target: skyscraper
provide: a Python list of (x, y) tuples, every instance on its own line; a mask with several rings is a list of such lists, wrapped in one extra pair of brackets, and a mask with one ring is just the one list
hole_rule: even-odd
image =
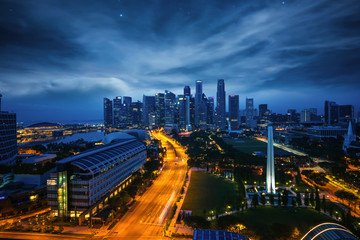
[(164, 126), (165, 124), (165, 94), (163, 93), (158, 93), (155, 95), (155, 99), (156, 117), (156, 125), (159, 126)]
[(196, 84), (195, 103), (195, 125), (198, 127), (204, 127), (205, 124), (206, 126), (206, 106), (203, 100), (203, 94), (202, 85), (202, 81), (197, 79)]
[(207, 100), (207, 123), (211, 125), (214, 124), (214, 97), (208, 97)]
[(335, 124), (339, 122), (339, 104), (338, 106), (335, 102), (329, 101), (325, 101), (325, 111), (324, 109), (325, 115), (325, 120), (326, 124), (330, 125)]
[(339, 110), (339, 120), (342, 122), (348, 122), (354, 119), (354, 106), (352, 105), (340, 105)]
[(0, 164), (10, 165), (14, 165), (16, 163), (17, 147), (17, 134), (16, 119), (16, 115), (15, 113), (11, 113), (4, 111), (1, 110), (1, 99), (2, 95), (0, 93)]
[(301, 111), (300, 116), (300, 121), (303, 122), (307, 122), (311, 121), (311, 112), (307, 109), (305, 109)]
[(226, 106), (225, 97), (225, 84), (223, 79), (219, 79), (217, 85), (217, 98), (215, 114), (216, 122), (216, 126), (221, 129), (223, 130), (226, 129), (226, 118), (225, 113), (226, 115), (226, 111), (225, 104)]
[(254, 118), (254, 102), (253, 98), (246, 98), (246, 107), (245, 111), (246, 119), (246, 123), (247, 127), (252, 128), (256, 127), (257, 123), (257, 122)]
[(155, 96), (149, 96), (143, 95), (143, 106), (142, 117), (143, 125), (146, 126), (150, 126), (149, 117), (151, 115), (153, 116), (155, 113)]
[(237, 130), (239, 127), (239, 95), (229, 95), (229, 119), (231, 130)]
[(123, 108), (122, 101), (122, 97), (119, 96), (114, 99), (113, 100), (113, 122), (118, 128), (121, 125), (122, 121), (121, 121), (124, 116), (122, 116), (123, 112), (122, 110)]
[(131, 109), (132, 97), (127, 96), (123, 96), (123, 105), (122, 109), (123, 113), (123, 120), (122, 120), (124, 125), (127, 126), (131, 125), (131, 121), (132, 117)]
[(165, 90), (165, 124), (174, 124), (175, 122), (175, 94), (167, 90)]
[(110, 99), (106, 98), (104, 98), (104, 123), (105, 127), (109, 127), (112, 126), (113, 122), (113, 116), (112, 101)]
[(138, 101), (136, 102), (132, 102), (130, 106), (131, 117), (131, 121), (132, 125), (137, 125), (138, 127), (141, 123), (142, 113), (142, 102)]
[(259, 107), (259, 118), (262, 119), (267, 111), (268, 109), (268, 108), (267, 104), (260, 104)]
[(268, 139), (267, 148), (267, 161), (266, 180), (266, 189), (267, 193), (271, 193), (274, 194), (275, 192), (275, 175), (274, 156), (273, 137), (273, 128), (271, 123), (269, 123), (268, 126), (268, 134), (267, 141)]
[(185, 86), (184, 89), (184, 96), (186, 97), (187, 96), (191, 96), (191, 91), (190, 86)]

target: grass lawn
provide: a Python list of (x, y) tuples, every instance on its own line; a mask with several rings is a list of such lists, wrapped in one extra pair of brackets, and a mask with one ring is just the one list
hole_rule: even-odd
[[(227, 206), (233, 204), (238, 195), (237, 185), (234, 183), (211, 174), (203, 172), (196, 171), (192, 171), (191, 176), (190, 185), (186, 195), (184, 203), (182, 207), (183, 210), (192, 210), (193, 215), (206, 217), (209, 211), (219, 209), (219, 210), (223, 209)], [(207, 212), (204, 215), (204, 210)]]
[(292, 228), (297, 228), (300, 232), (301, 237), (308, 231), (317, 224), (329, 221), (333, 222), (335, 221), (327, 216), (317, 212), (316, 210), (307, 208), (295, 208), (287, 207), (289, 208), (279, 207), (261, 206), (256, 208), (252, 208), (245, 211), (236, 215), (237, 218), (251, 230), (255, 232), (255, 233), (263, 238), (260, 239), (266, 239), (269, 233), (274, 231), (274, 224), (279, 224), (289, 226)]
[[(260, 151), (265, 152), (267, 151), (267, 143), (261, 141), (255, 140), (253, 139), (246, 138), (242, 139), (236, 139), (238, 140), (232, 139), (226, 139), (225, 142), (229, 144), (234, 145), (232, 146), (240, 151), (250, 154), (251, 154), (256, 151)], [(276, 147), (274, 147), (274, 151), (284, 151)]]

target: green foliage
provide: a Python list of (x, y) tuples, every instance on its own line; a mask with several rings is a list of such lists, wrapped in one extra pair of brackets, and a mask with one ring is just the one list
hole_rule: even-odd
[(286, 207), (288, 204), (288, 191), (284, 191), (284, 192), (282, 196), (282, 205)]
[(275, 201), (274, 199), (274, 195), (272, 193), (269, 197), (269, 199), (271, 206), (273, 206)]
[(183, 219), (185, 225), (191, 227), (195, 229), (208, 229), (210, 226), (209, 222), (203, 217), (199, 216), (188, 216)]
[(265, 205), (266, 203), (266, 199), (264, 194), (261, 194), (260, 197), (260, 201), (262, 205)]
[(298, 206), (301, 206), (302, 204), (301, 196), (300, 192), (297, 192), (296, 195), (296, 201)]
[(252, 205), (255, 209), (259, 204), (258, 196), (256, 193), (252, 198), (251, 206)]
[(228, 205), (232, 205), (235, 198), (239, 199), (238, 190), (239, 186), (232, 182), (223, 179), (214, 175), (203, 172), (193, 171), (191, 175), (191, 179), (190, 184), (182, 209), (188, 210), (192, 210), (193, 214), (194, 215), (207, 217), (203, 215), (203, 209), (214, 210), (219, 207), (219, 215), (225, 211), (221, 211)]
[(109, 206), (114, 207), (112, 208), (124, 207), (127, 203), (131, 201), (131, 196), (125, 191), (121, 191), (118, 196), (110, 198), (108, 201)]

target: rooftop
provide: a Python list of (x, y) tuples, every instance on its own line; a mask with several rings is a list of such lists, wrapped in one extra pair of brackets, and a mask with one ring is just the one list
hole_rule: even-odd
[(248, 240), (248, 238), (238, 233), (233, 232), (229, 232), (220, 230), (195, 230), (193, 236), (193, 240), (221, 240)]

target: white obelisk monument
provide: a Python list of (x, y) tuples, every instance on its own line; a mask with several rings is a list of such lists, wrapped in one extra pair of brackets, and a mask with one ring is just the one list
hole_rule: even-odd
[(271, 122), (269, 122), (268, 125), (268, 134), (267, 141), (268, 139), (267, 148), (267, 162), (266, 181), (266, 189), (267, 193), (275, 193), (275, 177), (274, 160), (274, 156), (273, 137), (273, 128)]

